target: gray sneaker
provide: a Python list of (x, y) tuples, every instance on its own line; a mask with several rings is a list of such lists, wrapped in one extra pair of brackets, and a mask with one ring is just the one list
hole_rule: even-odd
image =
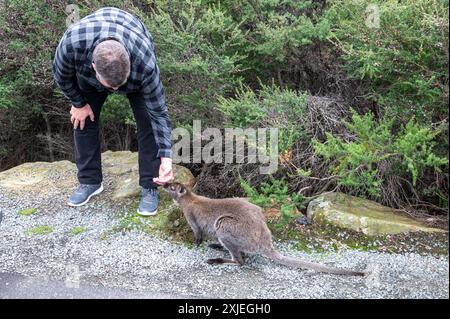
[(159, 193), (158, 189), (148, 189), (142, 188), (141, 193), (141, 197), (137, 213), (143, 216), (151, 216), (156, 214), (157, 212), (158, 205), (159, 199)]
[(100, 184), (81, 184), (77, 189), (70, 197), (68, 203), (69, 206), (75, 206), (75, 207), (84, 205), (85, 204), (89, 201), (92, 196), (99, 194), (103, 191), (103, 185), (102, 183)]

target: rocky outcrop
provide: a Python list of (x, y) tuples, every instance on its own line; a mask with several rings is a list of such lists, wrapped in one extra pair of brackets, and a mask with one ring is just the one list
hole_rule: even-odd
[[(138, 183), (139, 179), (138, 170), (138, 154), (127, 151), (122, 151), (114, 152), (108, 151), (102, 154), (102, 164), (104, 173), (114, 175), (118, 178), (116, 187), (113, 193), (113, 198), (117, 199), (135, 196), (140, 194), (140, 187)], [(183, 183), (184, 184), (191, 188), (195, 185), (195, 178), (188, 168), (174, 164), (173, 165), (174, 181)], [(168, 194), (161, 193), (162, 197)]]
[(334, 192), (321, 195), (309, 203), (307, 210), (307, 217), (314, 222), (331, 224), (337, 226), (361, 232), (368, 235), (393, 234), (415, 231), (434, 232), (442, 232), (444, 230), (428, 227), (413, 219), (405, 216), (401, 216), (392, 209), (384, 206), (372, 201), (340, 193)]
[[(0, 186), (11, 191), (16, 193), (29, 192), (38, 192), (42, 194), (58, 193), (62, 189), (70, 189), (75, 187), (77, 183), (76, 176), (76, 167), (74, 163), (65, 160), (51, 163), (45, 162), (40, 162), (26, 163), (0, 173)], [(112, 198), (117, 200), (138, 195), (140, 192), (140, 187), (138, 183), (138, 153), (127, 151), (116, 151), (118, 152), (106, 151), (102, 155), (103, 176), (107, 179), (110, 186), (114, 188)], [(174, 175), (174, 181), (181, 182), (193, 188), (195, 182), (195, 178), (187, 168), (175, 164), (173, 165)], [(164, 192), (161, 192), (162, 196), (166, 196)]]

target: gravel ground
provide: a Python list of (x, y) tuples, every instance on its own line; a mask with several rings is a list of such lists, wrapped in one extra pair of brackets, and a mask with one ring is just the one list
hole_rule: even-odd
[[(18, 200), (0, 187), (0, 273), (12, 273), (49, 281), (63, 281), (71, 287), (88, 284), (100, 287), (128, 289), (135, 291), (154, 291), (160, 294), (201, 298), (449, 298), (449, 263), (447, 256), (420, 255), (415, 253), (401, 254), (392, 254), (351, 250), (334, 253), (307, 254), (294, 250), (289, 243), (276, 243), (277, 249), (288, 255), (349, 269), (370, 269), (372, 274), (364, 278), (339, 276), (290, 269), (258, 256), (249, 256), (244, 267), (228, 266), (211, 266), (205, 263), (205, 259), (227, 255), (226, 253), (208, 248), (205, 243), (199, 248), (190, 248), (140, 232), (116, 233), (103, 240), (101, 235), (119, 222), (115, 214), (120, 207), (108, 199), (110, 195), (107, 191), (82, 208), (73, 208), (66, 206), (65, 202), (70, 190), (48, 195), (43, 199), (37, 195)], [(43, 235), (27, 234), (28, 229), (41, 225), (52, 225), (53, 232)], [(32, 216), (21, 216), (17, 212), (30, 207), (39, 208)], [(77, 235), (71, 234), (71, 228), (85, 225), (86, 231)], [(0, 298), (8, 298), (8, 293), (0, 291)]]

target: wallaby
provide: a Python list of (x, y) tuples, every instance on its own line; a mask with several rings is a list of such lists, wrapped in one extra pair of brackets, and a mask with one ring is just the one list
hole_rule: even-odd
[(243, 265), (244, 261), (241, 253), (254, 253), (263, 255), (279, 263), (290, 267), (307, 269), (311, 269), (320, 272), (342, 275), (364, 276), (364, 272), (333, 268), (322, 265), (284, 256), (274, 250), (272, 242), (272, 234), (267, 226), (265, 217), (260, 207), (249, 202), (242, 198), (211, 199), (203, 196), (197, 195), (181, 183), (165, 183), (164, 188), (179, 205), (194, 234), (197, 247), (202, 243), (202, 235), (205, 234), (218, 240), (221, 245), (215, 244), (209, 246), (213, 248), (225, 248), (230, 252), (232, 259), (217, 258), (206, 260), (210, 264), (220, 264), (227, 263)]

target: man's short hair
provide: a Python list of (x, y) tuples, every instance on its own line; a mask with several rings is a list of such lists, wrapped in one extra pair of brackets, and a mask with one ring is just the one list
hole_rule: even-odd
[(124, 84), (130, 73), (130, 58), (124, 46), (120, 42), (113, 40), (105, 40), (97, 45), (93, 53), (93, 61), (96, 67), (96, 71), (110, 86), (115, 87)]

